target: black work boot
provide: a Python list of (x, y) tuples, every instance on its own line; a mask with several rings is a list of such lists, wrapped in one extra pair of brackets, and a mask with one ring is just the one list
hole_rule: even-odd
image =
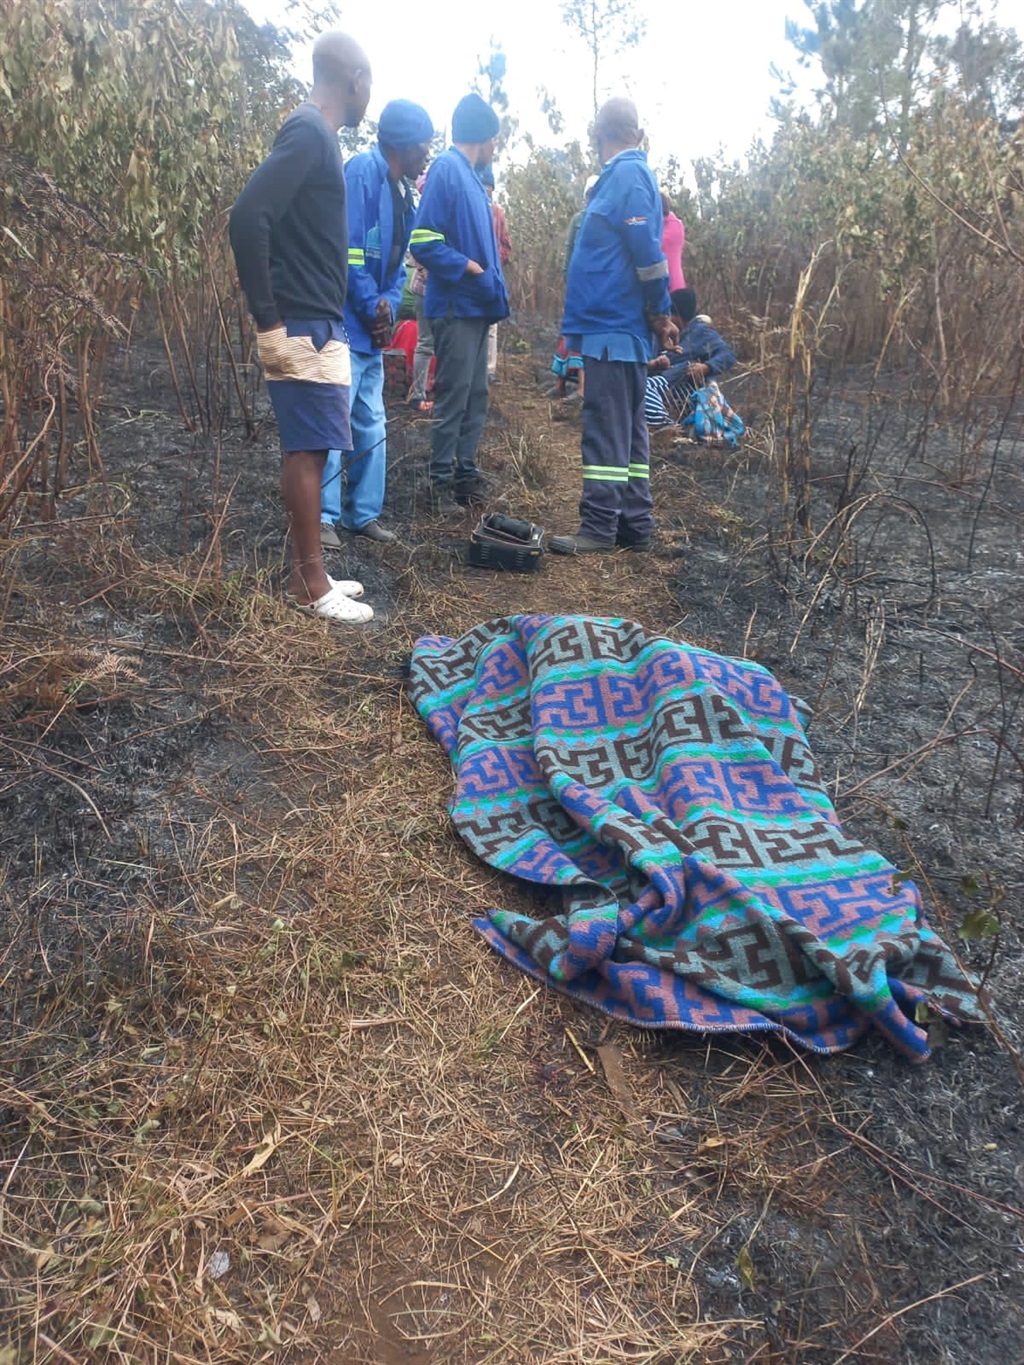
[(597, 540), (581, 532), (574, 535), (561, 535), (553, 536), (548, 542), (548, 549), (554, 553), (564, 555), (576, 555), (592, 553), (609, 552), (616, 548), (615, 544)]
[(466, 507), (485, 506), (490, 500), (492, 489), (491, 481), (484, 475), (478, 471), (475, 478), (456, 480), (454, 489), (456, 502), (461, 506)]

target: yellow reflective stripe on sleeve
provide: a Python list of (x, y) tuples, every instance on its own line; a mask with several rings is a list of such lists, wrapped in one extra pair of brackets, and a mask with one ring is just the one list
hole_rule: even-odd
[(443, 234), (427, 228), (417, 228), (412, 231), (410, 239), (410, 245), (413, 246), (433, 241), (439, 241), (444, 242), (445, 238)]
[(628, 468), (628, 478), (648, 479), (650, 470), (648, 464), (631, 463)]
[(349, 248), (348, 255), (348, 261), (349, 265), (365, 265), (365, 254), (364, 250), (356, 248)]

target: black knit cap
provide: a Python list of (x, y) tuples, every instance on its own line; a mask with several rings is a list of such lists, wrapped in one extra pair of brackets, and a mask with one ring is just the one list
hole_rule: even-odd
[(684, 322), (691, 322), (697, 313), (697, 299), (695, 290), (689, 287), (685, 287), (671, 292), (671, 300), (673, 312)]
[(500, 120), (494, 110), (479, 94), (471, 93), (462, 98), (455, 108), (452, 119), (452, 137), (454, 142), (470, 144), (484, 143), (497, 136), (500, 128)]

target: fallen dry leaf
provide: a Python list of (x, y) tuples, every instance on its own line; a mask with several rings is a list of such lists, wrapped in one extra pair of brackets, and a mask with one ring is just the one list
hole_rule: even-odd
[(261, 1169), (275, 1152), (287, 1139), (282, 1134), (280, 1124), (275, 1124), (274, 1129), (265, 1134), (261, 1145), (239, 1173), (239, 1176), (243, 1178)]

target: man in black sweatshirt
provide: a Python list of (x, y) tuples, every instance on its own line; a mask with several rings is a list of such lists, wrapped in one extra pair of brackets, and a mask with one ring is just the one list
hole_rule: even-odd
[(257, 327), (258, 350), (279, 427), (282, 450), (282, 492), (289, 516), (292, 550), (289, 600), (302, 609), (331, 620), (355, 623), (372, 619), (372, 608), (353, 599), (363, 593), (360, 583), (332, 581), (324, 571), (320, 541), (321, 486), (327, 451), (351, 449), (349, 414), (350, 358), (342, 317), (346, 297), (348, 254), (345, 185), (337, 130), (359, 125), (370, 99), (371, 73), (366, 55), (351, 37), (336, 31), (320, 36), (313, 48), (313, 87), (309, 98), (285, 120), (266, 159), (253, 174), (231, 211), (229, 229), (238, 275)]

